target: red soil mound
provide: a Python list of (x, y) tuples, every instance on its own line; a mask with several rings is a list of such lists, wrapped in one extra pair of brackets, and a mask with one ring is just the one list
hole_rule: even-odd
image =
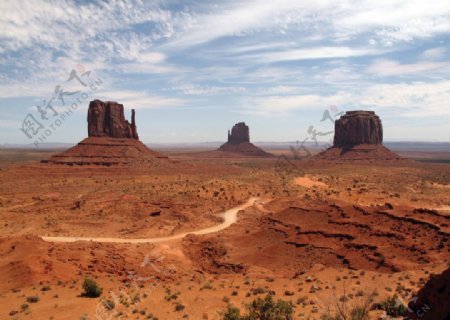
[(247, 156), (262, 157), (272, 157), (273, 155), (269, 153), (268, 153), (249, 142), (242, 142), (237, 144), (233, 144), (228, 142), (224, 144), (218, 149), (218, 151), (234, 153), (235, 154), (239, 154)]
[(314, 159), (329, 161), (340, 162), (365, 161), (369, 162), (376, 161), (394, 161), (405, 160), (405, 159), (380, 144), (360, 144), (355, 146), (347, 148), (343, 147), (332, 147), (323, 152), (319, 153)]
[(162, 165), (170, 162), (167, 157), (160, 154), (148, 148), (140, 141), (133, 139), (123, 139), (104, 137), (89, 137), (78, 143), (75, 147), (71, 148), (64, 152), (53, 156), (48, 160), (42, 161), (46, 163), (70, 165), (102, 165), (106, 166), (119, 165), (125, 166), (148, 165)]
[(235, 271), (242, 271), (251, 266), (258, 266), (290, 277), (301, 272), (306, 272), (316, 264), (332, 267), (340, 266), (352, 269), (361, 269), (384, 272), (393, 272), (418, 269), (423, 265), (443, 261), (447, 256), (449, 231), (448, 224), (449, 220), (447, 216), (427, 214), (422, 215), (414, 214), (414, 208), (400, 207), (390, 210), (382, 206), (376, 207), (365, 207), (319, 203), (311, 207), (304, 203), (276, 203), (267, 206), (268, 209), (277, 208), (275, 212), (259, 217), (250, 213), (241, 214), (240, 223), (226, 230), (222, 236), (216, 236), (192, 238), (186, 248), (194, 261), (201, 261), (200, 267), (217, 272), (217, 256), (212, 256), (209, 264), (205, 262), (209, 253), (214, 251), (210, 244), (218, 241), (214, 247), (223, 247), (228, 249), (219, 259), (221, 265), (241, 266)]

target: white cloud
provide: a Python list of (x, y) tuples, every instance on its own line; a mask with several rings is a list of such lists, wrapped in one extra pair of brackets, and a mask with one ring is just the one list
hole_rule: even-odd
[(316, 47), (305, 49), (288, 50), (279, 52), (268, 52), (247, 56), (250, 60), (256, 59), (262, 62), (277, 62), (284, 61), (307, 60), (316, 59), (339, 58), (343, 58), (363, 56), (380, 54), (383, 51), (371, 48), (353, 48), (341, 46), (339, 47)]
[(286, 115), (295, 110), (307, 110), (324, 109), (331, 105), (337, 105), (340, 109), (349, 108), (357, 108), (377, 110), (387, 110), (392, 113), (402, 117), (430, 117), (450, 115), (450, 107), (447, 105), (450, 98), (450, 80), (445, 80), (432, 83), (417, 82), (411, 83), (383, 84), (373, 84), (360, 88), (355, 88), (354, 90), (342, 91), (332, 94), (327, 95), (315, 94), (263, 96), (248, 98), (243, 98), (241, 105), (242, 113), (248, 113), (264, 115)]
[(393, 76), (414, 74), (426, 72), (436, 71), (448, 73), (450, 69), (450, 62), (420, 62), (408, 64), (402, 64), (396, 61), (390, 60), (377, 60), (371, 65), (367, 68), (367, 72), (371, 73), (378, 76)]
[(122, 104), (127, 108), (132, 109), (149, 109), (153, 108), (176, 107), (185, 105), (185, 101), (179, 98), (167, 97), (158, 95), (154, 95), (144, 91), (122, 90), (115, 90), (113, 89), (109, 91), (103, 91), (99, 93), (95, 98), (108, 101), (114, 100)]
[(241, 94), (246, 92), (246, 88), (241, 86), (226, 86), (218, 87), (220, 86), (201, 85), (197, 85), (188, 84), (184, 85), (178, 86), (168, 88), (168, 90), (180, 91), (186, 95), (190, 95), (207, 96), (225, 94)]
[(426, 60), (437, 60), (445, 57), (446, 49), (447, 48), (441, 47), (437, 47), (435, 48), (431, 48), (426, 50), (422, 53), (421, 57)]

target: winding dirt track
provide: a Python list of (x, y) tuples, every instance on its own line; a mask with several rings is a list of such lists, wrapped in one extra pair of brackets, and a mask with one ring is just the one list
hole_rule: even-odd
[(188, 234), (201, 235), (217, 232), (227, 228), (237, 221), (238, 212), (256, 204), (260, 209), (259, 198), (255, 197), (251, 197), (246, 203), (230, 209), (221, 214), (224, 220), (222, 223), (211, 227), (194, 231), (177, 234), (172, 236), (153, 238), (134, 239), (124, 238), (117, 238), (85, 237), (72, 237), (60, 236), (52, 237), (40, 236), (44, 241), (51, 242), (67, 242), (86, 241), (110, 243), (158, 243), (181, 239), (188, 235)]

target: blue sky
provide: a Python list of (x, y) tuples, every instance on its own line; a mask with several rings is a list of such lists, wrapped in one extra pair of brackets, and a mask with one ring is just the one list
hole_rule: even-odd
[[(244, 121), (249, 124), (253, 141), (293, 141), (308, 138), (307, 128), (312, 125), (318, 130), (327, 131), (334, 129), (330, 121), (320, 121), (325, 110), (341, 111), (359, 109), (375, 110), (383, 121), (385, 141), (450, 141), (450, 1), (399, 1), (301, 1), (297, 0), (251, 1), (111, 1), (107, 2), (71, 1), (17, 1), (1, 0), (0, 8), (0, 143), (34, 143), (20, 130), (27, 115), (31, 114), (44, 128), (38, 136), (59, 117), (49, 112), (45, 121), (35, 107), (55, 97), (53, 107), (60, 115), (78, 95), (65, 95), (65, 105), (55, 95), (55, 87), (59, 85), (67, 92), (86, 92), (90, 95), (69, 117), (48, 136), (46, 142), (76, 142), (87, 136), (86, 115), (88, 101), (95, 98), (117, 101), (125, 105), (127, 119), (132, 108), (137, 109), (138, 130), (143, 142), (196, 142), (225, 140), (227, 132), (235, 122)], [(102, 84), (93, 91), (74, 80), (67, 82), (71, 70), (92, 72), (81, 79), (88, 83), (101, 78)]]

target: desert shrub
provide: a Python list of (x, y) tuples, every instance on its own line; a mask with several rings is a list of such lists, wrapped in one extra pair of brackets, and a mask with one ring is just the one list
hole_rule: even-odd
[(115, 307), (115, 302), (111, 300), (104, 300), (103, 303), (103, 307), (104, 305), (105, 309), (109, 310), (113, 310)]
[(244, 317), (245, 320), (293, 320), (293, 307), (292, 303), (279, 299), (276, 303), (273, 299), (272, 295), (267, 294), (264, 299), (258, 298), (246, 307), (248, 312), (248, 316)]
[(178, 302), (177, 302), (175, 306), (175, 311), (181, 311), (185, 309), (185, 306), (182, 304)]
[(273, 295), (267, 294), (264, 299), (258, 298), (246, 306), (247, 315), (240, 316), (240, 310), (230, 305), (224, 314), (223, 320), (292, 320), (294, 308), (292, 302), (285, 301), (280, 299), (276, 301), (273, 300)]
[(328, 310), (323, 316), (322, 314), (321, 320), (369, 320), (369, 311), (371, 310), (374, 299), (377, 293), (373, 292), (368, 294), (361, 292), (359, 296), (365, 298), (356, 300), (351, 304), (349, 297), (350, 295), (347, 296), (344, 289), (344, 295), (338, 299), (335, 295), (335, 304), (333, 308), (336, 312), (332, 313)]
[(84, 289), (83, 296), (88, 297), (95, 298), (100, 296), (102, 292), (102, 288), (93, 280), (87, 277), (86, 277), (82, 285), (83, 291)]
[(38, 296), (28, 296), (26, 299), (27, 302), (30, 303), (36, 303), (40, 300)]
[(242, 319), (240, 315), (240, 309), (232, 306), (233, 305), (228, 305), (227, 309), (223, 315), (223, 320), (240, 320)]
[(252, 288), (251, 291), (253, 295), (262, 294), (267, 293), (267, 289), (260, 287), (256, 287), (258, 288)]
[(386, 312), (388, 316), (397, 317), (403, 316), (406, 312), (407, 311), (406, 307), (402, 304), (398, 298), (398, 297), (395, 293), (395, 295), (379, 303), (378, 308), (382, 310), (387, 311)]

